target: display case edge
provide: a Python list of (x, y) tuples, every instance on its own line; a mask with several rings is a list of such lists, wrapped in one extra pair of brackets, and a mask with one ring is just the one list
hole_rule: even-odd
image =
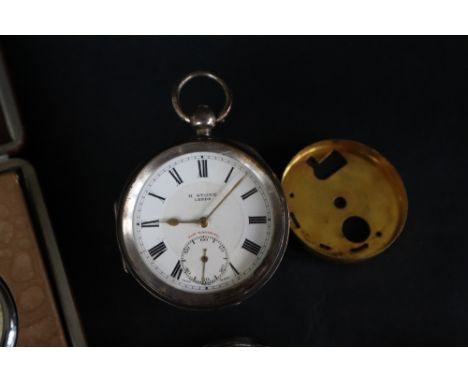
[(53, 281), (59, 302), (60, 310), (62, 313), (67, 334), (72, 346), (87, 346), (86, 341), (65, 270), (55, 238), (35, 171), (31, 165), (26, 161), (21, 159), (10, 159), (5, 161), (0, 161), (0, 173), (10, 171), (19, 170), (23, 176), (26, 197), (30, 203), (28, 203), (32, 209), (34, 216), (38, 221), (38, 232), (43, 240), (45, 247), (48, 262), (52, 273)]

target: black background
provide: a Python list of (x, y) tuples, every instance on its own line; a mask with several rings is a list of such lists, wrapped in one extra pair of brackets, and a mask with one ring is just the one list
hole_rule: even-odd
[[(154, 38), (132, 37), (6, 37), (1, 40), (28, 139), (20, 156), (31, 161), (37, 171), (90, 345), (201, 345), (229, 337), (251, 336), (268, 345), (468, 345), (468, 279), (467, 218), (468, 42), (466, 38), (368, 37), (318, 37), (302, 38), (266, 37)], [(281, 267), (266, 287), (242, 305), (213, 312), (193, 312), (176, 309), (153, 298), (122, 270), (114, 230), (113, 205), (132, 169), (162, 149), (191, 137), (191, 130), (178, 120), (170, 104), (171, 86), (182, 76), (196, 69), (209, 69), (226, 80), (235, 96), (232, 113), (215, 134), (247, 143), (257, 149), (279, 176), (294, 154), (308, 144), (327, 138), (353, 139), (374, 147), (390, 160), (400, 172), (408, 190), (409, 216), (404, 233), (392, 247), (375, 259), (354, 266), (326, 262), (303, 250), (297, 240), (292, 236)], [(207, 91), (208, 102), (220, 103), (219, 95)], [(195, 98), (189, 94), (185, 104), (190, 108)]]

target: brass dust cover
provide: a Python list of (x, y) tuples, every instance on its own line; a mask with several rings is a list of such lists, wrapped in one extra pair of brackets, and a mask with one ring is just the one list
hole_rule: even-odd
[(402, 231), (407, 217), (408, 201), (404, 185), (399, 174), (389, 161), (376, 151), (361, 143), (345, 140), (327, 140), (312, 144), (296, 154), (284, 171), (282, 183), (289, 207), (292, 230), (307, 248), (324, 257), (343, 262), (361, 261), (379, 254), (393, 243)]

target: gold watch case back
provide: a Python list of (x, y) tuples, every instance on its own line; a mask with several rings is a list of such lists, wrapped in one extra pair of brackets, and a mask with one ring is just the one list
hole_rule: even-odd
[(326, 140), (308, 146), (295, 155), (284, 171), (282, 183), (290, 211), (291, 229), (306, 246), (310, 250), (329, 259), (345, 262), (361, 261), (379, 254), (393, 243), (402, 231), (406, 220), (408, 205), (406, 190), (400, 176), (392, 164), (376, 151), (369, 147), (357, 142), (346, 140)]

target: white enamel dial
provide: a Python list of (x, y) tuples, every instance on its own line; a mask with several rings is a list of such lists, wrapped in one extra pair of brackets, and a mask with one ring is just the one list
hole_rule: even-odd
[(148, 178), (137, 196), (132, 223), (133, 234), (139, 255), (144, 263), (157, 278), (177, 289), (197, 293), (207, 293), (232, 287), (248, 279), (261, 263), (271, 247), (274, 215), (272, 211), (272, 201), (263, 184), (246, 165), (222, 153), (202, 152), (194, 152), (175, 157), (156, 168)]

